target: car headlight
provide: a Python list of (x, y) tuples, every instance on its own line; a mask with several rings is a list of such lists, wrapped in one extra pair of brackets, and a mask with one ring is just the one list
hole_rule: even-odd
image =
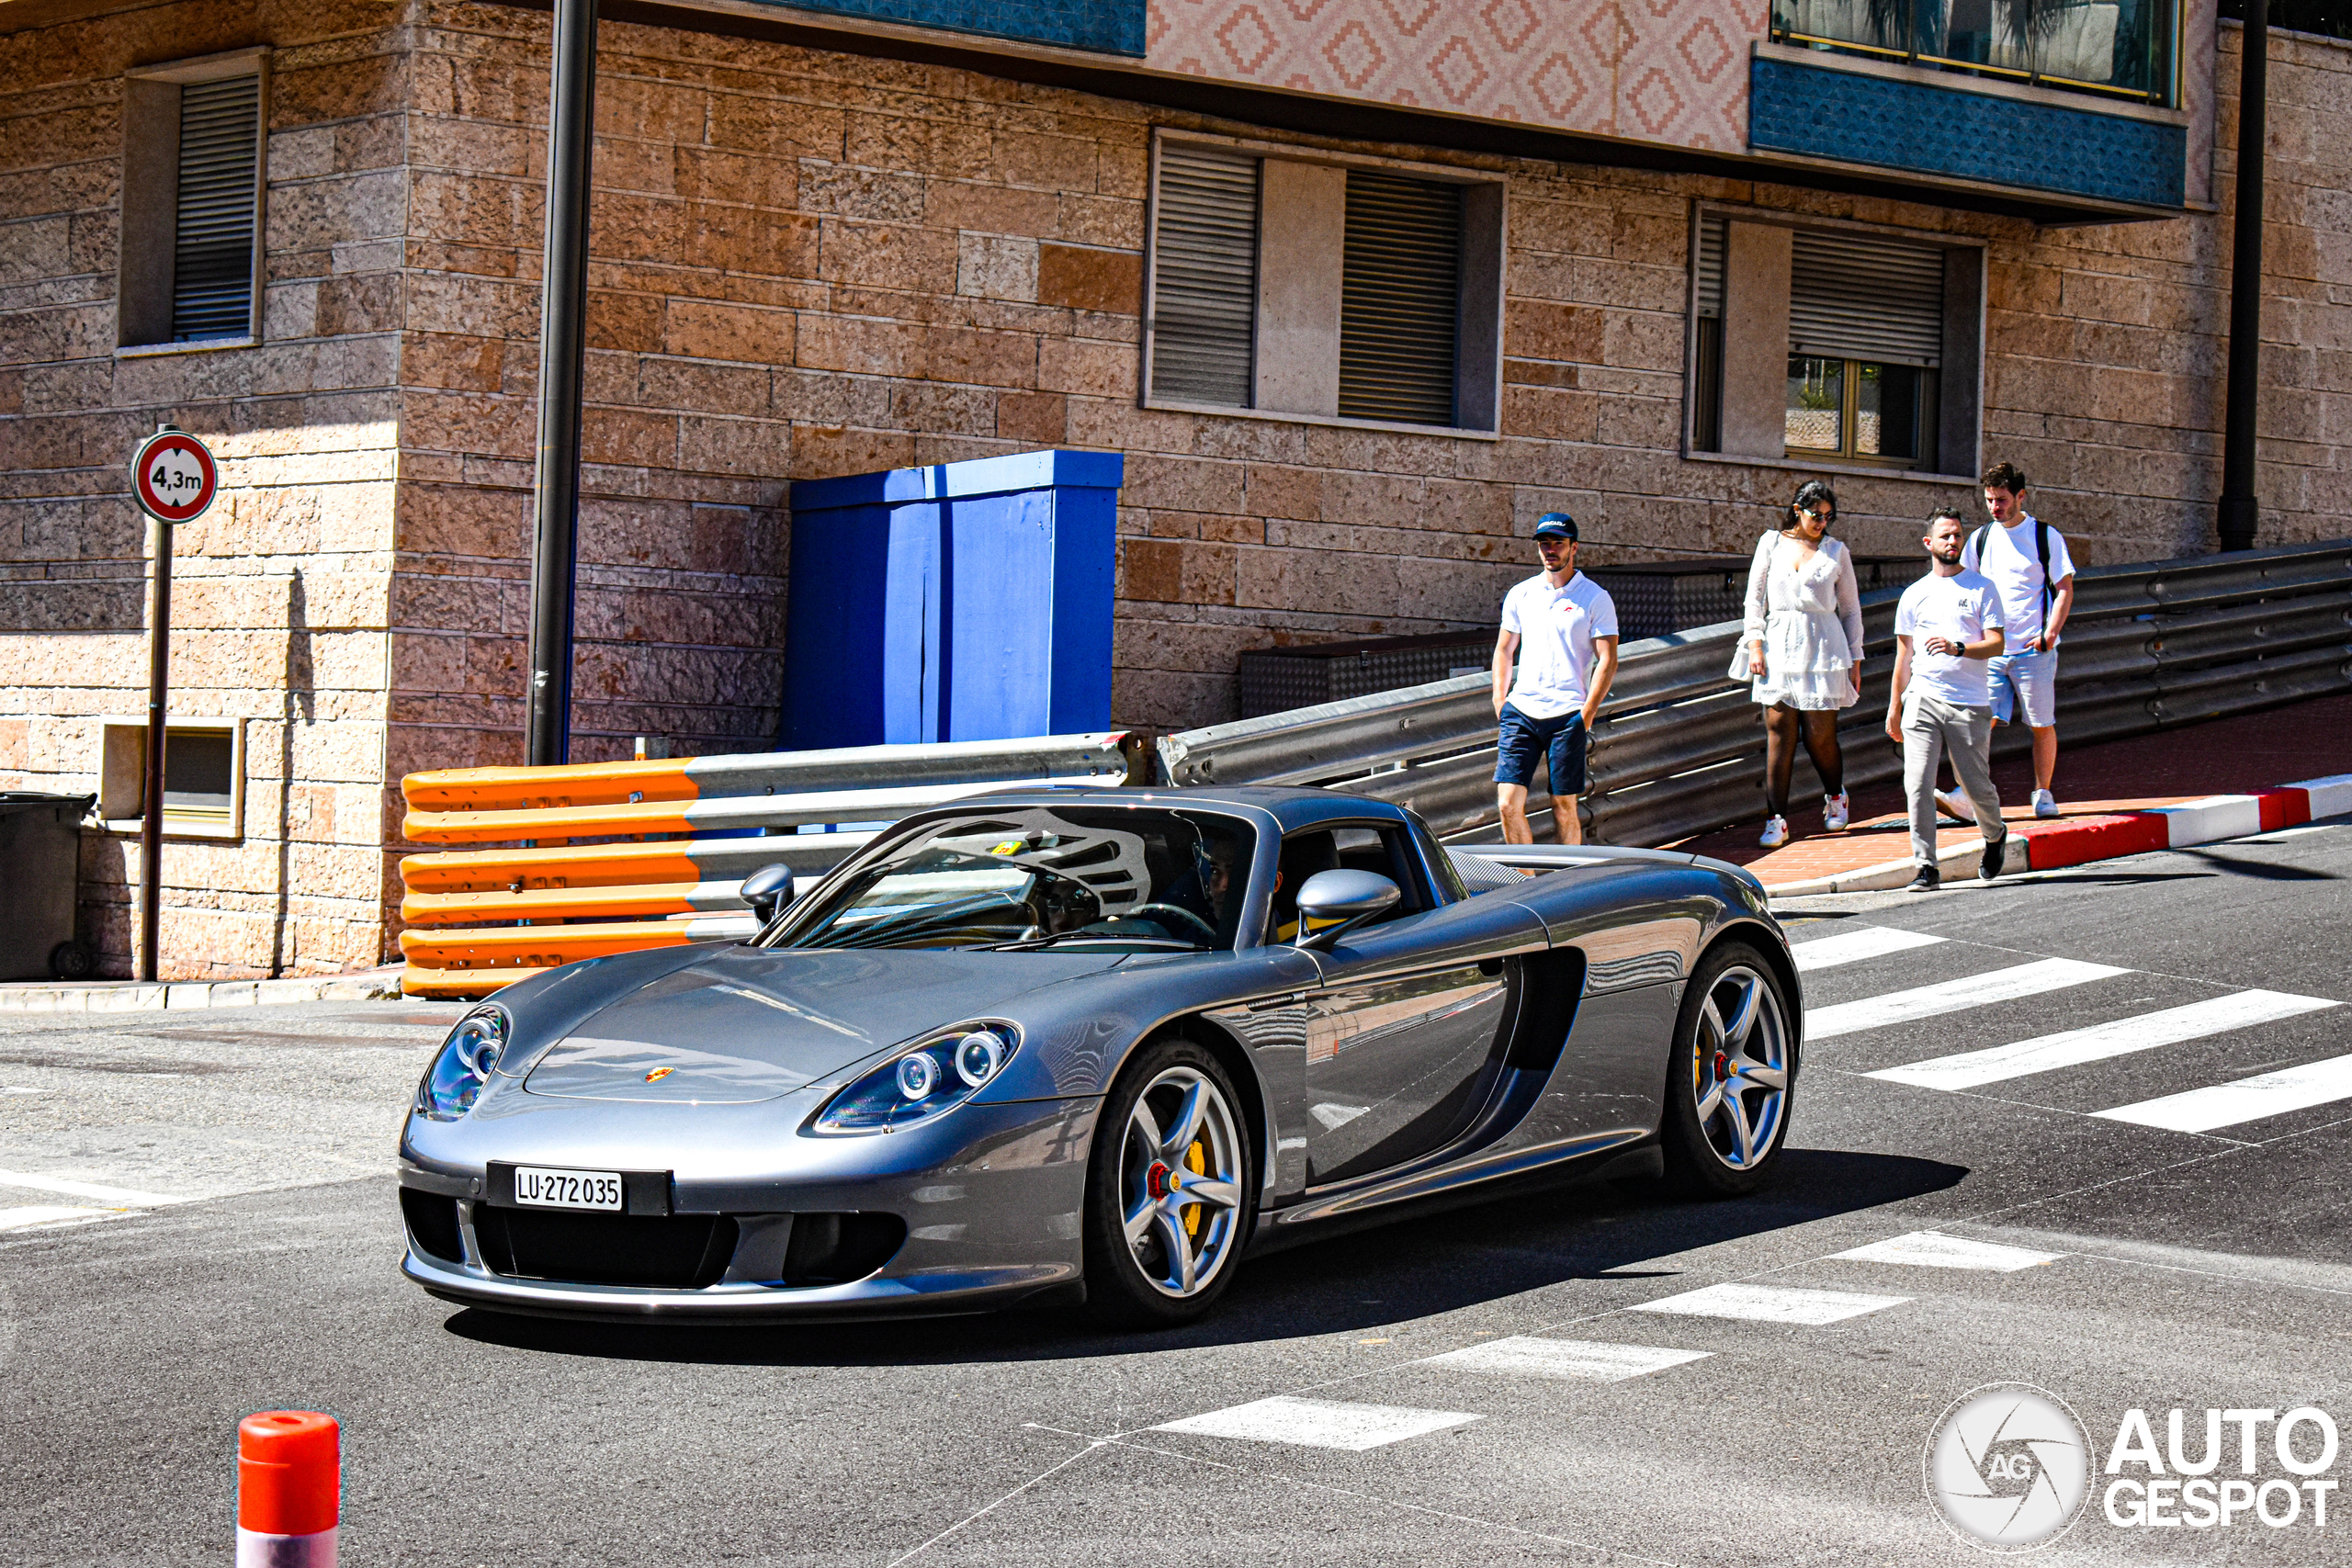
[(463, 1018), (446, 1041), (419, 1085), (413, 1109), (435, 1121), (455, 1121), (469, 1111), (497, 1065), (509, 1039), (509, 1021), (502, 1010), (488, 1006)]
[(920, 1038), (889, 1060), (864, 1074), (830, 1100), (810, 1122), (810, 1130), (823, 1134), (887, 1133), (930, 1120), (965, 1102), (1000, 1074), (1020, 1047), (1018, 1026), (999, 1020), (963, 1023)]

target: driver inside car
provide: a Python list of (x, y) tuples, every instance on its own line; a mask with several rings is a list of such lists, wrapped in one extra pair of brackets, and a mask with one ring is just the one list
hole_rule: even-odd
[(1247, 849), (1239, 840), (1229, 837), (1199, 835), (1189, 845), (1190, 868), (1159, 897), (1199, 917), (1216, 932), (1217, 946), (1230, 948), (1238, 927), (1246, 889)]

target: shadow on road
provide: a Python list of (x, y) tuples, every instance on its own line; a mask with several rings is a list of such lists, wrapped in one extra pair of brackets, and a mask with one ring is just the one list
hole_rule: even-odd
[(2275, 881), (2318, 881), (2343, 880), (2338, 874), (2304, 866), (2242, 858), (2203, 850), (2190, 850), (2186, 852), (2223, 874)]
[(1897, 1155), (1790, 1148), (1772, 1184), (1749, 1199), (1705, 1202), (1666, 1196), (1655, 1180), (1598, 1178), (1521, 1190), (1473, 1207), (1413, 1217), (1248, 1260), (1232, 1289), (1204, 1323), (1149, 1336), (1104, 1332), (1078, 1312), (1046, 1311), (876, 1323), (701, 1328), (571, 1323), (464, 1309), (445, 1323), (450, 1335), (477, 1342), (551, 1354), (652, 1361), (778, 1366), (918, 1365), (1047, 1359), (1261, 1342), (1363, 1329), (1472, 1306), (1578, 1278), (1673, 1278), (1679, 1270), (1638, 1267), (1694, 1249), (1948, 1190), (1966, 1177), (1965, 1168)]

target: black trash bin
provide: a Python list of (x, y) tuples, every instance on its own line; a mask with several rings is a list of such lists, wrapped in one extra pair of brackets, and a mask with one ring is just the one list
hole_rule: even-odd
[(79, 826), (94, 804), (96, 796), (0, 792), (0, 980), (41, 978), (85, 979), (96, 971), (96, 953), (74, 939), (80, 832)]

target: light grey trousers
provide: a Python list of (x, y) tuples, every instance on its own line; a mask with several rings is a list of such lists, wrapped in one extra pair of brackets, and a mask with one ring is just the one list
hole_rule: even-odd
[(1974, 806), (1979, 824), (2000, 824), (2000, 802), (1989, 774), (1990, 708), (1954, 705), (1912, 687), (1904, 694), (1902, 723), (1905, 784), (1909, 810), (1914, 861), (1928, 867), (1937, 864), (1937, 808), (1933, 794), (1939, 759), (1949, 751), (1961, 789)]

